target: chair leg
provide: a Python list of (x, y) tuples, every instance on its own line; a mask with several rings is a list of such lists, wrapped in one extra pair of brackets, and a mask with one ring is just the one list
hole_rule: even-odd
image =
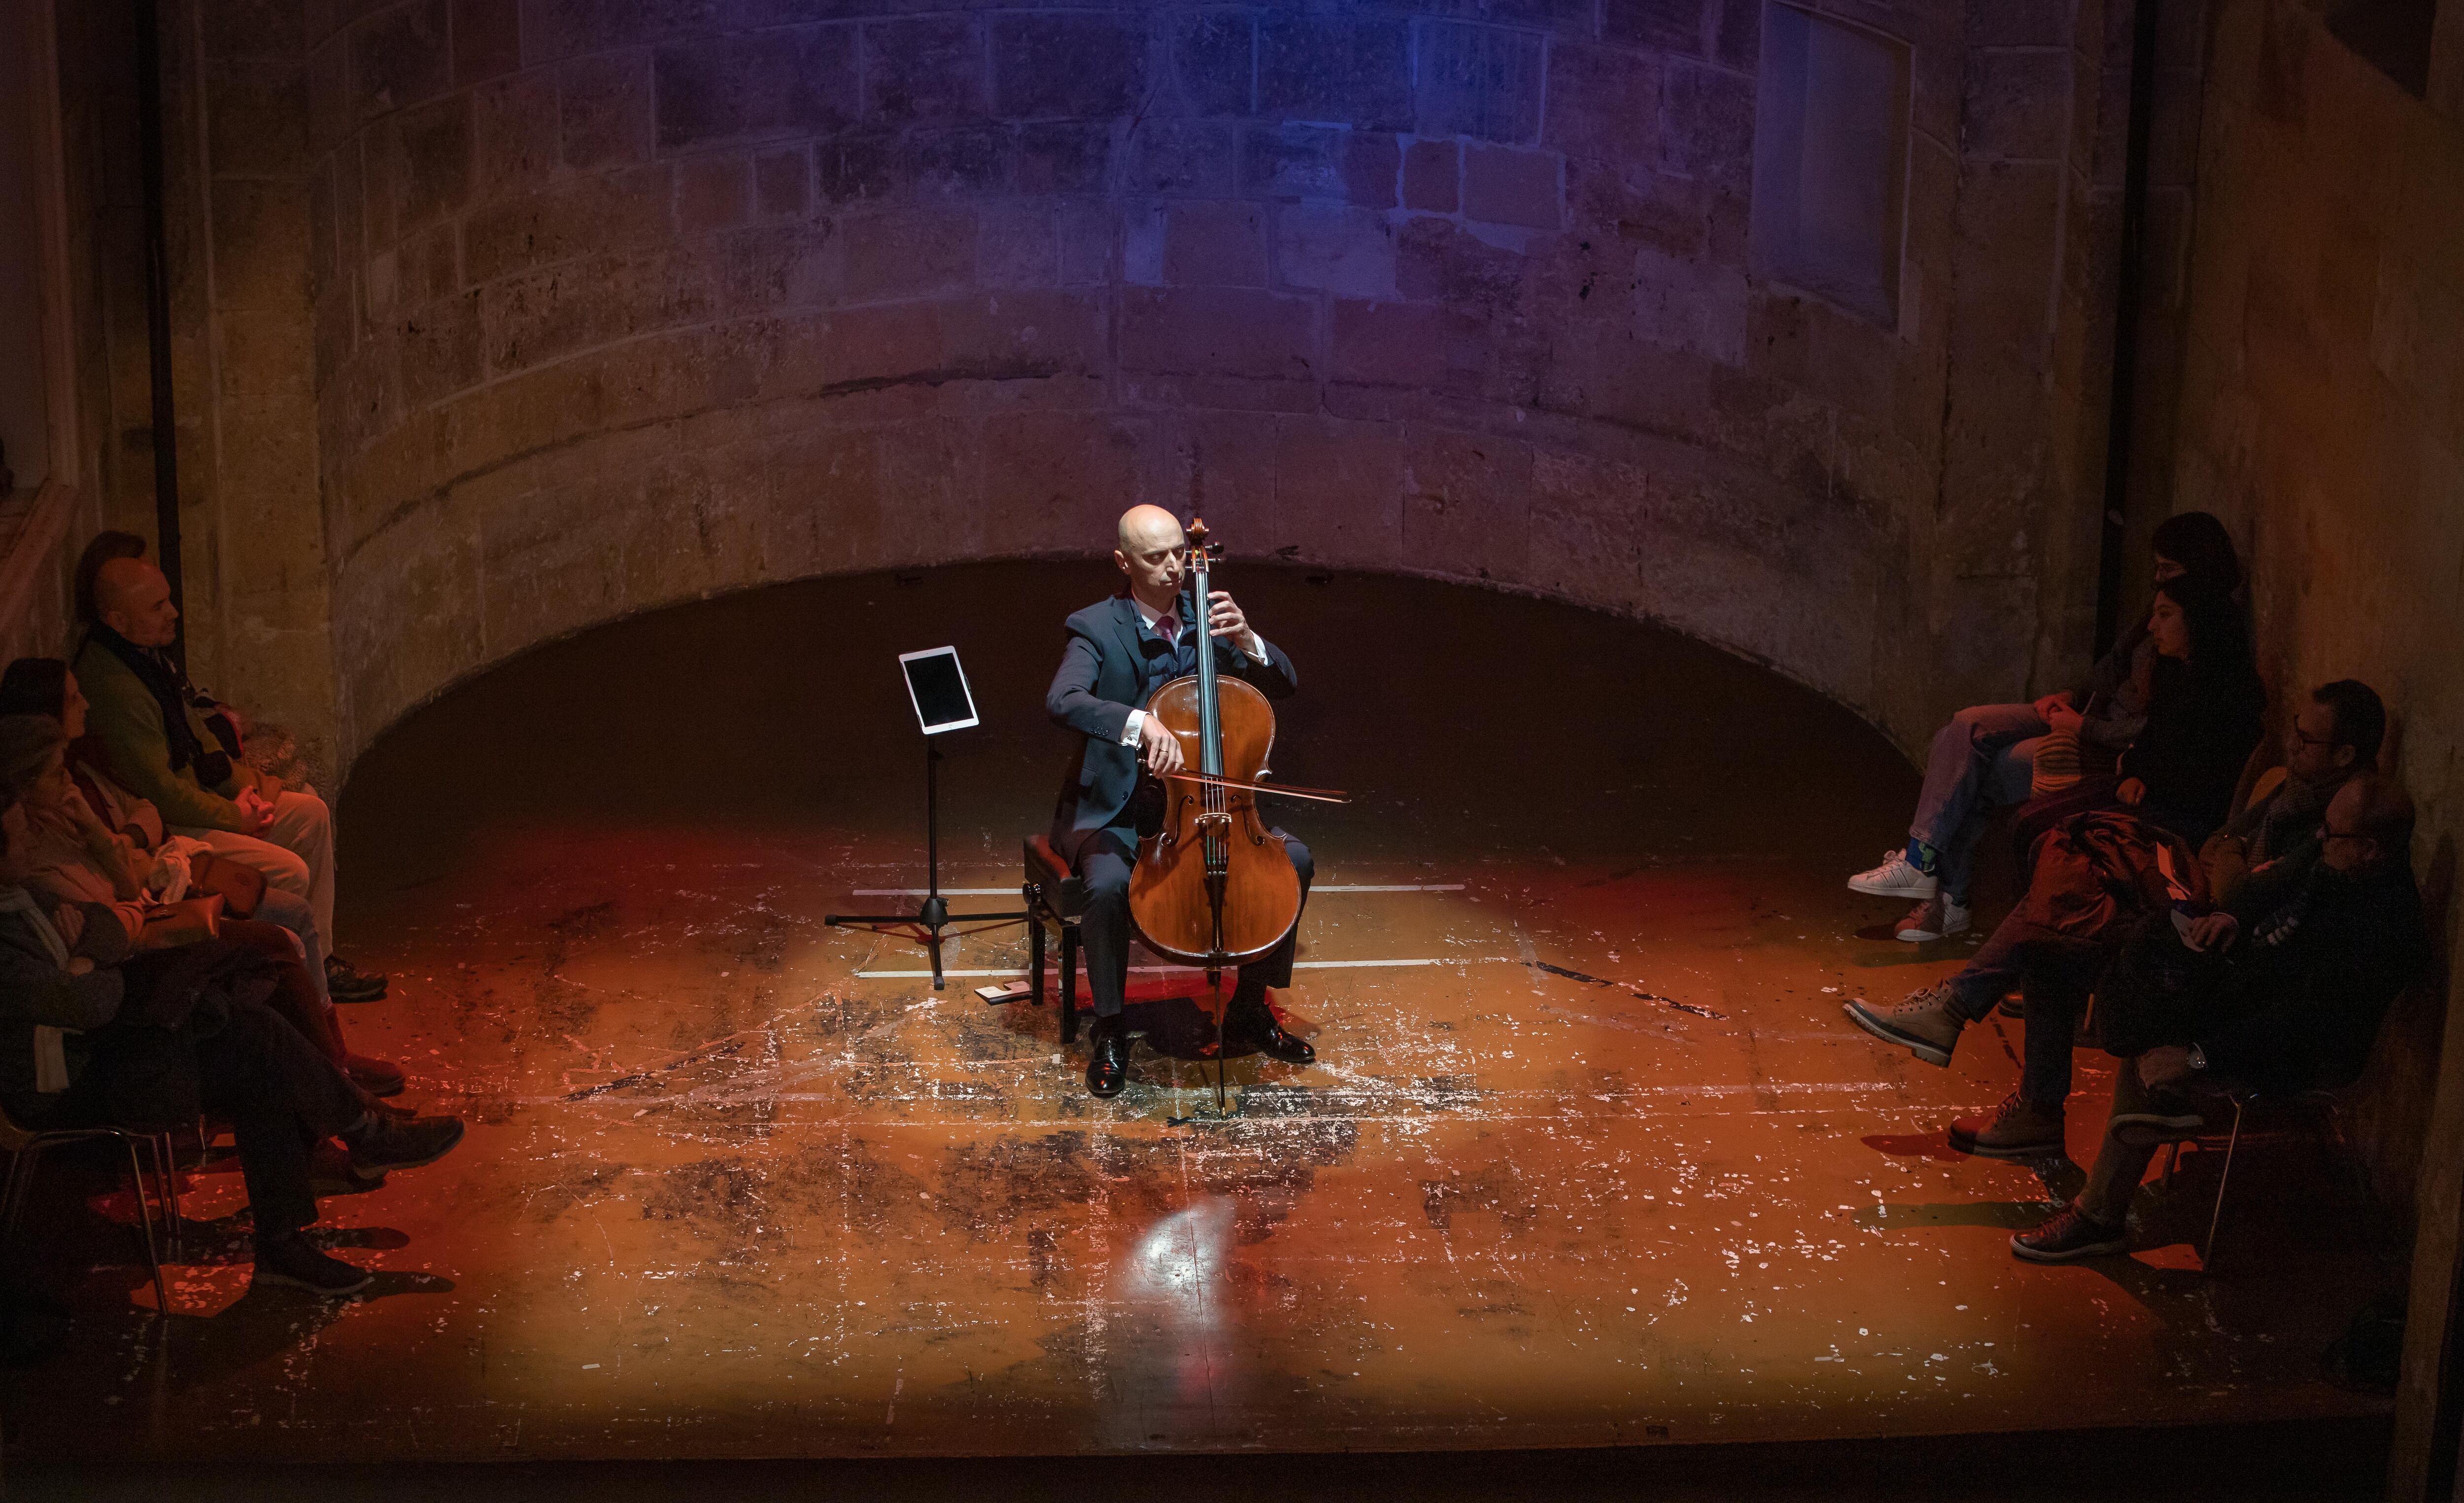
[(159, 1203), (164, 1209), (165, 1221), (165, 1250), (167, 1258), (175, 1264), (181, 1262), (181, 1201), (171, 1132), (165, 1131), (152, 1136), (149, 1141), (155, 1161)]
[(158, 1315), (167, 1320), (171, 1309), (161, 1253), (155, 1229), (154, 1214), (146, 1194), (143, 1175), (135, 1134), (121, 1138), (128, 1157), (131, 1187), (136, 1199), (150, 1270), (158, 1297)]
[(0, 1252), (13, 1247), (16, 1230), (45, 1144), (39, 1137), (12, 1157), (5, 1205), (0, 1206)]
[(2209, 1231), (2202, 1250), (2202, 1273), (2212, 1272), (2212, 1252), (2230, 1181), (2230, 1176), (2242, 1124), (2243, 1109), (2241, 1101), (2236, 1096), (2233, 1101), (2234, 1116), (2222, 1166)]
[(12, 1153), (4, 1186), (0, 1186), (0, 1255), (5, 1255), (13, 1241), (22, 1183), (31, 1177), (33, 1162), (39, 1153), (36, 1144), (29, 1143), (27, 1147)]
[(2183, 1144), (2179, 1139), (2170, 1144), (2167, 1158), (2159, 1182), (2160, 1190), (2169, 1192), (2178, 1164)]
[(1065, 1046), (1074, 1043), (1077, 1033), (1076, 984), (1079, 943), (1076, 926), (1065, 923), (1062, 930), (1059, 961), (1061, 972), (1060, 980), (1061, 1041)]
[(1044, 1000), (1046, 950), (1046, 935), (1041, 916), (1031, 914), (1028, 922), (1031, 940), (1031, 1002), (1033, 1006), (1042, 1006)]

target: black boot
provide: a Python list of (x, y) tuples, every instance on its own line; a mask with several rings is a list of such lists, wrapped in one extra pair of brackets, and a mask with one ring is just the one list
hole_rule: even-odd
[(1316, 1055), (1310, 1043), (1286, 1030), (1267, 1004), (1265, 985), (1252, 986), (1244, 981), (1230, 1001), (1225, 1021), (1227, 1049), (1244, 1045), (1280, 1062), (1297, 1065), (1313, 1064)]
[(1090, 1037), (1090, 1054), (1086, 1075), (1087, 1090), (1099, 1099), (1117, 1096), (1125, 1087), (1131, 1052), (1131, 1039), (1120, 1017), (1099, 1017), (1093, 1023)]

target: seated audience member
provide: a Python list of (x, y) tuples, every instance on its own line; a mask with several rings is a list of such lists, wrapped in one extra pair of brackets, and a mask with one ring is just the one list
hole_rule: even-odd
[[(314, 791), (261, 787), (255, 772), (239, 760), (240, 733), (233, 713), (198, 693), (163, 651), (174, 640), (178, 614), (163, 573), (128, 550), (130, 535), (106, 533), (94, 542), (79, 564), (77, 597), (96, 611), (73, 667), (90, 700), (90, 726), (114, 779), (156, 807), (171, 832), (200, 840), (216, 853), (256, 869), (275, 886), (308, 899), (319, 936), (330, 945), (333, 932), (333, 834), (329, 808)], [(329, 950), (324, 959), (330, 992), (342, 1000), (366, 1000), (384, 991), (383, 977), (362, 975)]]
[(47, 903), (23, 886), (17, 864), (29, 834), (24, 810), (5, 789), (0, 794), (0, 1099), (13, 1119), (35, 1129), (110, 1123), (146, 1129), (190, 1120), (202, 1108), (231, 1120), (254, 1229), (254, 1277), (337, 1296), (368, 1284), (367, 1271), (319, 1251), (302, 1233), (319, 1216), (308, 1172), (312, 1148), (327, 1137), (343, 1140), (354, 1174), (365, 1178), (432, 1162), (459, 1143), (464, 1125), (454, 1116), (392, 1117), (371, 1108), (358, 1087), (255, 998), (270, 984), (261, 959), (218, 939), (131, 957), (126, 932), (107, 905)]
[(2229, 906), (2177, 925), (2168, 912), (2144, 922), (2109, 977), (2101, 1006), (2108, 1050), (2123, 1057), (2103, 1141), (2085, 1186), (2068, 1208), (2011, 1243), (2017, 1257), (2056, 1263), (2125, 1250), (2128, 1205), (2159, 1146), (2206, 1131), (2210, 1107), (2225, 1093), (2242, 1088), (2277, 1094), (2348, 1083), (2360, 1075), (2387, 1007), (2429, 960), (2427, 927), (2409, 859), (2414, 814), (2410, 800), (2393, 780), (2366, 772), (2346, 782), (2328, 805), (2313, 863), (2279, 861), (2251, 874)]
[(2330, 800), (2351, 777), (2374, 770), (2387, 730), (2387, 714), (2381, 697), (2365, 684), (2348, 678), (2320, 686), (2299, 709), (2286, 740), (2284, 777), (2275, 789), (2254, 801), (2208, 840), (2201, 852), (2214, 904), (2228, 904), (2233, 890), (2251, 872), (2277, 860), (2315, 860), (2318, 828)]
[(2083, 778), (2074, 789), (2030, 801), (2013, 820), (2013, 844), (2025, 883), (2031, 851), (2045, 830), (2079, 813), (2120, 807), (2184, 839), (2195, 850), (2224, 823), (2251, 754), (2262, 738), (2266, 691), (2253, 661), (2246, 615), (2238, 601), (2182, 578), (2160, 586), (2147, 625), (2154, 650), (2145, 719), (2110, 776)]
[(1966, 1025), (1982, 1020), (2016, 984), (2024, 987), (2029, 1044), (2021, 1085), (1991, 1118), (1964, 1117), (1952, 1124), (1951, 1142), (1967, 1151), (2012, 1157), (2059, 1151), (2076, 1026), (2118, 923), (2145, 911), (2129, 891), (2166, 850), (2184, 878), (2193, 873), (2195, 843), (2220, 824), (2242, 768), (2260, 737), (2263, 692), (2250, 660), (2239, 610), (2230, 599), (2178, 578), (2161, 586), (2147, 627), (2158, 654), (2145, 723), (2100, 799), (2076, 798), (2064, 820), (2041, 823), (2026, 855), (2032, 869), (2057, 841), (2066, 854), (2059, 882), (2020, 903), (1957, 975), (1887, 1006), (1855, 1000), (1845, 1009), (1859, 1028), (1932, 1064), (1947, 1065)]
[(155, 860), (96, 817), (67, 773), (64, 757), (68, 741), (60, 723), (43, 716), (0, 716), (0, 782), (16, 790), (28, 832), (17, 863), (24, 884), (54, 904), (90, 904), (112, 911), (136, 951), (173, 946), (197, 938), (219, 938), (265, 956), (275, 966), (275, 987), (268, 1003), (362, 1087), (382, 1096), (400, 1093), (405, 1082), (399, 1066), (348, 1051), (329, 1001), (319, 990), (306, 963), (305, 948), (291, 932), (275, 924), (220, 916), (223, 900), (216, 895), (172, 903), (157, 902), (145, 884)]
[(235, 916), (276, 924), (299, 938), (319, 997), (331, 1000), (324, 964), (324, 940), (305, 897), (272, 887), (256, 870), (213, 854), (198, 843), (170, 836), (155, 806), (121, 785), (100, 763), (99, 747), (86, 735), (87, 702), (66, 662), (55, 658), (19, 658), (0, 674), (0, 717), (39, 714), (58, 722), (69, 739), (67, 772), (89, 810), (155, 864), (146, 880), (156, 893), (179, 892), (183, 895), (222, 893)]
[[(2077, 689), (2023, 704), (1981, 706), (1963, 710), (1934, 738), (1907, 847), (1889, 853), (1881, 865), (1849, 879), (1852, 890), (1875, 895), (1916, 897), (1919, 905), (1896, 928), (1897, 939), (1921, 942), (1965, 932), (1969, 926), (1974, 851), (1991, 810), (2029, 801), (2037, 752), (2055, 731), (2076, 739), (2083, 766), (2101, 772), (2138, 736), (2145, 715), (2155, 651), (2145, 619), (2123, 637)], [(2215, 517), (2199, 511), (2167, 518), (2153, 534), (2157, 584), (2187, 577), (2228, 596), (2240, 586), (2240, 565), (2231, 539)]]

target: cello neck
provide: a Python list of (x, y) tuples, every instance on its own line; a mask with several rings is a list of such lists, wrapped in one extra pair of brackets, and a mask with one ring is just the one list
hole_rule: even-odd
[(1193, 619), (1197, 631), (1197, 672), (1200, 722), (1200, 771), (1211, 777), (1221, 777), (1223, 770), (1216, 661), (1211, 631), (1211, 563), (1207, 531), (1202, 519), (1194, 519), (1187, 532), (1193, 593)]

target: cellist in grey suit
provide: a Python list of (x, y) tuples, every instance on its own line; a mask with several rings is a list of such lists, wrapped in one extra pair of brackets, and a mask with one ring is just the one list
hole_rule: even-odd
[[(1087, 1085), (1097, 1097), (1116, 1095), (1125, 1084), (1131, 1044), (1121, 1020), (1131, 933), (1129, 886), (1143, 817), (1151, 825), (1160, 812), (1139, 797), (1141, 768), (1160, 776), (1183, 767), (1178, 740), (1140, 709), (1157, 686), (1196, 670), (1199, 639), (1186, 593), (1186, 546), (1182, 527), (1169, 511), (1141, 504), (1121, 517), (1114, 560), (1128, 580), (1125, 592), (1069, 616), (1065, 655), (1046, 696), (1051, 718), (1084, 738), (1061, 786), (1050, 840), (1089, 887), (1089, 903), (1080, 923), (1094, 1014)], [(1265, 1001), (1267, 988), (1289, 985), (1298, 923), (1275, 950), (1241, 970), (1224, 1026), (1228, 1046), (1237, 1037), (1276, 1059), (1306, 1065), (1315, 1057), (1309, 1044), (1283, 1029)], [(1228, 593), (1218, 590), (1210, 603), (1208, 633), (1220, 672), (1240, 676), (1273, 700), (1296, 692), (1296, 676), (1287, 655), (1260, 637)], [(1311, 856), (1301, 841), (1286, 838), (1305, 896), (1312, 875)]]

